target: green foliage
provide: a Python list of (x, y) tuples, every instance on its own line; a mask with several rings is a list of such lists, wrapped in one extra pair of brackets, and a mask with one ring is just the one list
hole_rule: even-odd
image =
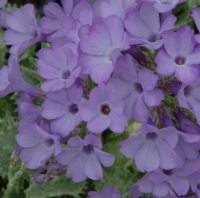
[(65, 198), (69, 198), (73, 197), (75, 198), (79, 198), (81, 193), (83, 192), (86, 187), (86, 182), (81, 182), (83, 183), (77, 184), (73, 183), (73, 182), (65, 177), (59, 177), (45, 184), (41, 185), (39, 185), (32, 183), (25, 193), (27, 198), (42, 198), (61, 197), (59, 196), (65, 195)]
[(177, 29), (183, 25), (188, 24), (192, 26), (194, 26), (194, 24), (191, 16), (190, 15), (192, 11), (192, 8), (200, 6), (200, 0), (186, 0), (186, 1), (175, 8), (174, 13), (178, 18), (176, 25), (176, 29)]

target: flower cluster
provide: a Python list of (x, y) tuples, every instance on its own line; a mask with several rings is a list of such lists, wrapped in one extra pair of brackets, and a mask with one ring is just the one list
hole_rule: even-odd
[[(198, 32), (200, 28), (200, 8), (194, 8), (191, 15), (196, 25), (196, 29), (186, 25), (175, 29), (176, 18), (171, 11), (184, 0), (96, 0), (93, 4), (86, 0), (61, 0), (60, 4), (53, 2), (48, 3), (44, 8), (44, 16), (37, 20), (35, 14), (34, 6), (29, 4), (11, 10), (1, 9), (0, 14), (0, 25), (6, 29), (3, 35), (4, 43), (10, 47), (10, 57), (7, 65), (2, 67), (0, 71), (0, 96), (3, 97), (13, 92), (19, 92), (18, 109), (20, 119), (16, 139), (18, 146), (18, 156), (28, 169), (38, 170), (51, 164), (67, 169), (64, 174), (75, 182), (81, 182), (88, 178), (92, 180), (103, 180), (103, 167), (111, 167), (115, 162), (115, 157), (110, 153), (104, 151), (103, 135), (107, 130), (117, 134), (124, 133), (129, 123), (133, 120), (142, 124), (138, 133), (121, 142), (120, 147), (120, 153), (129, 159), (134, 160), (137, 169), (145, 175), (130, 188), (130, 197), (137, 198), (148, 193), (157, 198), (168, 198), (185, 197), (190, 195), (200, 197), (200, 81), (200, 38)], [(39, 89), (24, 80), (20, 71), (19, 60), (25, 51), (36, 43), (49, 43), (37, 51), (37, 73), (43, 80)], [(101, 192), (89, 192), (89, 198), (106, 197), (120, 198), (122, 196), (112, 187), (104, 187)], [(3, 7), (6, 2), (2, 1), (0, 7)]]

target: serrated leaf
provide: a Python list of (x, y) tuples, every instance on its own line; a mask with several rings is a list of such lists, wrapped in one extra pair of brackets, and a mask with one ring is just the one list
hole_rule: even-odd
[(66, 195), (66, 198), (67, 198), (67, 195), (75, 198), (79, 198), (79, 194), (80, 194), (84, 191), (85, 187), (85, 182), (84, 182), (77, 184), (72, 182), (72, 181), (65, 177), (60, 177), (58, 178), (53, 180), (47, 183), (40, 185), (34, 183), (25, 191), (26, 197), (27, 198), (48, 198), (55, 197), (59, 196)]

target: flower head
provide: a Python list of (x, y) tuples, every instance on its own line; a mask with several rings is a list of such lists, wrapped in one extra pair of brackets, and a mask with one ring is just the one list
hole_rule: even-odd
[(88, 134), (83, 140), (78, 136), (73, 137), (68, 141), (67, 148), (63, 149), (63, 151), (56, 157), (57, 161), (64, 165), (67, 165), (67, 176), (71, 178), (75, 182), (80, 182), (86, 179), (87, 178), (89, 178), (93, 180), (99, 180), (103, 178), (103, 174), (101, 164), (106, 167), (111, 167), (115, 159), (111, 154), (101, 151), (102, 147), (102, 145), (100, 139), (96, 136), (92, 134)]

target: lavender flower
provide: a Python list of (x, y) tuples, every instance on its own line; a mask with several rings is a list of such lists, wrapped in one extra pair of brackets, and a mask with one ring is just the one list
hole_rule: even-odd
[(196, 44), (194, 40), (194, 33), (192, 29), (188, 26), (184, 26), (175, 32), (173, 31), (169, 31), (165, 33), (163, 33), (164, 44), (165, 50), (161, 49), (157, 54), (156, 58), (157, 68), (157, 72), (163, 75), (173, 75), (179, 80), (183, 83), (187, 83), (186, 84), (194, 82), (199, 76), (199, 70), (198, 68), (200, 60), (200, 51)]
[(189, 110), (194, 114), (198, 122), (199, 125), (200, 123), (200, 115), (199, 110), (198, 110), (200, 105), (199, 102), (200, 97), (199, 92), (200, 80), (197, 80), (197, 81), (189, 85), (183, 84), (180, 89), (177, 96), (178, 101), (180, 106)]
[(79, 39), (78, 34), (79, 26), (87, 24), (91, 24), (93, 19), (93, 11), (90, 4), (86, 0), (82, 0), (76, 5), (73, 0), (61, 0), (61, 7), (59, 4), (52, 2), (45, 6), (44, 10), (45, 16), (41, 19), (40, 24), (43, 33), (47, 35), (47, 39), (48, 41), (52, 41), (59, 38), (66, 37), (69, 43), (70, 42), (74, 42), (78, 43)]
[(125, 103), (125, 112), (128, 119), (132, 117), (137, 121), (146, 122), (151, 116), (149, 111), (147, 107), (152, 107), (159, 106), (164, 97), (163, 92), (159, 89), (155, 88), (158, 80), (158, 78), (152, 71), (145, 69), (141, 70), (137, 72), (136, 66), (133, 62), (131, 56), (121, 56), (116, 62), (114, 72), (109, 83), (118, 90), (118, 93)]
[(134, 185), (138, 186), (140, 192), (145, 193), (152, 193), (155, 197), (159, 197), (159, 198), (163, 197), (164, 198), (168, 197), (175, 198), (178, 196), (181, 196), (186, 195), (189, 190), (189, 181), (185, 178), (179, 175), (176, 171), (177, 170), (162, 170), (160, 169), (156, 171), (148, 174), (144, 176), (141, 180), (140, 180)]
[(169, 170), (174, 168), (178, 166), (180, 162), (180, 160), (174, 150), (178, 140), (178, 137), (176, 129), (172, 127), (167, 127), (162, 129), (158, 129), (150, 125), (143, 124), (138, 134), (129, 138), (121, 143), (121, 153), (127, 157), (135, 160), (136, 165), (140, 171), (144, 172), (145, 171), (149, 172), (155, 170), (160, 167)]
[(62, 89), (71, 87), (75, 82), (77, 77), (79, 76), (81, 69), (81, 68), (77, 66), (77, 54), (76, 54), (71, 50), (65, 47), (55, 46), (51, 47), (53, 48), (47, 49), (43, 49), (39, 51), (37, 55), (39, 58), (37, 62), (38, 66), (38, 72), (46, 81), (41, 85), (42, 90), (46, 92), (51, 91), (57, 91)]
[(67, 90), (64, 90), (66, 89), (60, 91), (47, 94), (47, 98), (44, 102), (42, 106), (42, 116), (48, 120), (52, 120), (51, 122), (51, 126), (52, 130), (56, 133), (58, 133), (65, 137), (69, 135), (69, 133), (73, 131), (77, 125), (78, 126), (81, 122), (82, 120), (80, 116), (80, 104), (82, 97), (82, 90), (75, 86)]
[(96, 0), (93, 5), (94, 12), (95, 16), (102, 17), (102, 18), (106, 18), (114, 15), (119, 17), (124, 18), (127, 11), (132, 8), (136, 6), (135, 0)]
[(101, 151), (102, 147), (102, 143), (98, 137), (92, 134), (88, 134), (83, 140), (78, 136), (72, 137), (68, 142), (67, 148), (63, 149), (63, 151), (56, 158), (58, 162), (64, 165), (67, 165), (67, 176), (71, 178), (75, 182), (80, 182), (86, 179), (87, 177), (93, 180), (99, 180), (103, 178), (103, 173), (102, 169), (101, 164), (106, 167), (110, 167), (113, 163), (115, 158), (111, 154)]
[(35, 87), (29, 84), (25, 81), (24, 80), (21, 75), (18, 62), (19, 61), (17, 56), (11, 55), (8, 61), (8, 66), (4, 66), (0, 71), (0, 97), (3, 97), (11, 93), (16, 91), (20, 91), (20, 92), (24, 91), (31, 94), (31, 95), (38, 96), (39, 92)]
[(16, 136), (16, 140), (18, 144), (20, 147), (19, 157), (25, 164), (27, 168), (32, 169), (36, 169), (40, 167), (45, 164), (45, 163), (52, 155), (54, 156), (60, 153), (61, 149), (61, 146), (59, 140), (59, 136), (49, 134), (49, 133), (45, 131), (35, 123), (31, 123), (29, 124), (25, 124), (20, 126), (19, 128), (19, 132)]
[(31, 4), (26, 4), (24, 7), (20, 8), (14, 8), (6, 13), (5, 14), (3, 24), (7, 30), (5, 32), (3, 36), (6, 45), (12, 45), (10, 51), (12, 54), (16, 54), (19, 55), (24, 52), (25, 48), (26, 49), (35, 43), (41, 40), (40, 29), (38, 26), (35, 14), (34, 6)]
[(133, 44), (139, 44), (149, 49), (159, 49), (163, 44), (163, 40), (161, 36), (163, 32), (173, 29), (176, 18), (174, 15), (170, 14), (165, 15), (162, 20), (162, 22), (160, 22), (161, 20), (159, 14), (151, 4), (145, 3), (147, 4), (142, 4), (140, 8), (138, 9), (133, 9), (128, 12), (125, 18), (125, 26), (127, 30), (130, 35), (130, 43)]
[(92, 90), (90, 94), (90, 99), (87, 101), (83, 101), (80, 110), (81, 115), (84, 121), (86, 121), (88, 130), (95, 133), (101, 133), (108, 128), (109, 128), (114, 132), (119, 133), (123, 132), (125, 128), (127, 125), (127, 120), (124, 114), (123, 109), (124, 111), (124, 106), (123, 102), (119, 97), (116, 92), (116, 91), (112, 86), (106, 85), (99, 85), (99, 86), (93, 89)]
[[(121, 51), (125, 50), (129, 48), (128, 40), (122, 21), (119, 17), (115, 16), (111, 16), (102, 21), (95, 23), (91, 26), (83, 26), (80, 31), (80, 48), (82, 52), (80, 59), (80, 63), (82, 66), (84, 74), (90, 74), (94, 82), (98, 84), (105, 82), (107, 82), (110, 76), (114, 69), (114, 63), (119, 56)], [(101, 45), (98, 44), (101, 43)]]

